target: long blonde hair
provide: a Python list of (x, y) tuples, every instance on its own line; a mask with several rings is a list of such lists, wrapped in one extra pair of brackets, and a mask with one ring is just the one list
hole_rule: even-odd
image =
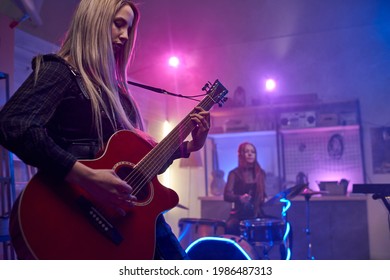
[[(133, 54), (140, 13), (134, 3), (128, 0), (81, 0), (79, 5), (74, 15), (69, 29), (62, 45), (58, 53), (58, 55), (64, 58), (79, 71), (90, 98), (92, 104), (93, 118), (100, 140), (102, 141), (102, 132), (101, 109), (107, 112), (113, 111), (117, 114), (109, 117), (114, 128), (116, 119), (123, 124), (124, 128), (131, 130), (135, 128), (143, 129), (142, 120), (135, 102), (131, 96), (127, 87), (126, 70)], [(132, 26), (128, 30), (129, 39), (118, 54), (114, 55), (112, 43), (111, 30), (114, 18), (117, 12), (125, 5), (129, 5), (132, 8), (134, 15)], [(132, 124), (129, 120), (121, 104), (120, 98), (120, 94), (127, 94), (135, 110), (136, 124)], [(107, 94), (108, 104), (104, 103), (100, 90)]]

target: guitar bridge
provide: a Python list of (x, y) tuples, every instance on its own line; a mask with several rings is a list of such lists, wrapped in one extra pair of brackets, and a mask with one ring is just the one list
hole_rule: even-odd
[(87, 218), (90, 223), (102, 234), (112, 242), (116, 245), (119, 245), (123, 240), (123, 238), (117, 229), (98, 211), (91, 202), (81, 195), (77, 200), (78, 205), (80, 206), (83, 213)]

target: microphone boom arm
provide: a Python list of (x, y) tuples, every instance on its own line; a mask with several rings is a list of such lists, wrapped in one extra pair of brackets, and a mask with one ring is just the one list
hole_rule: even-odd
[(167, 91), (163, 89), (150, 86), (138, 83), (130, 81), (127, 81), (127, 83), (132, 85), (146, 89), (152, 91), (162, 94), (165, 94), (177, 97), (186, 98), (196, 101), (200, 101), (198, 100), (188, 96), (186, 96), (179, 94), (172, 93)]

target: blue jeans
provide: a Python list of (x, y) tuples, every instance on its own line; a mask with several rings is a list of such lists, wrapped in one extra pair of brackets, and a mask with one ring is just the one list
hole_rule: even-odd
[(162, 214), (160, 214), (157, 219), (156, 224), (156, 241), (155, 254), (154, 259), (159, 260), (164, 260), (162, 259), (171, 260), (188, 260), (189, 258), (187, 254), (180, 244), (178, 240), (172, 231), (170, 226), (166, 222)]

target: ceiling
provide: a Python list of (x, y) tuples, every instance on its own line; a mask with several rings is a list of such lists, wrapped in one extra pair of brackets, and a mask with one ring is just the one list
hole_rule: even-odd
[[(241, 1), (229, 0), (200, 0), (196, 1), (170, 0), (136, 0), (141, 12), (140, 36), (152, 45), (148, 47), (172, 45), (188, 50), (215, 47), (223, 45), (271, 39), (313, 32), (317, 32), (359, 24), (365, 24), (374, 11), (366, 9), (365, 2), (371, 0), (348, 0), (340, 1), (336, 0), (322, 1), (300, 0), (279, 0), (275, 1), (263, 0), (245, 0)], [(66, 31), (79, 0), (2, 0), (0, 6), (0, 12), (6, 13), (14, 20), (19, 20), (23, 15), (25, 9), (22, 3), (27, 2), (37, 6), (36, 11), (43, 24), (38, 25), (31, 18), (21, 23), (18, 28), (52, 43), (59, 44)], [(378, 1), (384, 3), (387, 1)]]
[[(66, 31), (73, 13), (80, 0), (68, 0), (64, 1), (60, 0), (2, 0), (0, 6), (0, 12), (10, 17), (10, 24), (14, 21), (20, 21), (16, 28), (18, 28), (44, 40), (58, 45)], [(24, 14), (29, 14), (30, 17), (22, 21)]]
[[(175, 91), (179, 89), (182, 93), (198, 91), (205, 81), (205, 77), (219, 77), (234, 87), (242, 83), (246, 83), (248, 88), (255, 88), (256, 80), (250, 79), (249, 74), (258, 75), (266, 65), (270, 69), (280, 67), (280, 63), (286, 63), (286, 56), (290, 55), (291, 59), (298, 57), (303, 48), (296, 45), (306, 40), (308, 44), (321, 40), (330, 34), (337, 34), (336, 30), (352, 30), (388, 22), (390, 17), (390, 0), (342, 0), (315, 1), (309, 0), (152, 0), (135, 0), (141, 12), (141, 19), (136, 48), (136, 57), (129, 73), (130, 79)], [(38, 3), (40, 7), (39, 14), (42, 24), (38, 25), (31, 19), (23, 22), (17, 27), (49, 42), (59, 45), (66, 31), (79, 0), (0, 0), (0, 12), (7, 13), (12, 19), (20, 19), (23, 15), (22, 9), (11, 9), (10, 6), (20, 6), (22, 1)], [(172, 54), (180, 55), (186, 64), (186, 69), (169, 77), (165, 59)], [(330, 41), (324, 44), (335, 44)]]

